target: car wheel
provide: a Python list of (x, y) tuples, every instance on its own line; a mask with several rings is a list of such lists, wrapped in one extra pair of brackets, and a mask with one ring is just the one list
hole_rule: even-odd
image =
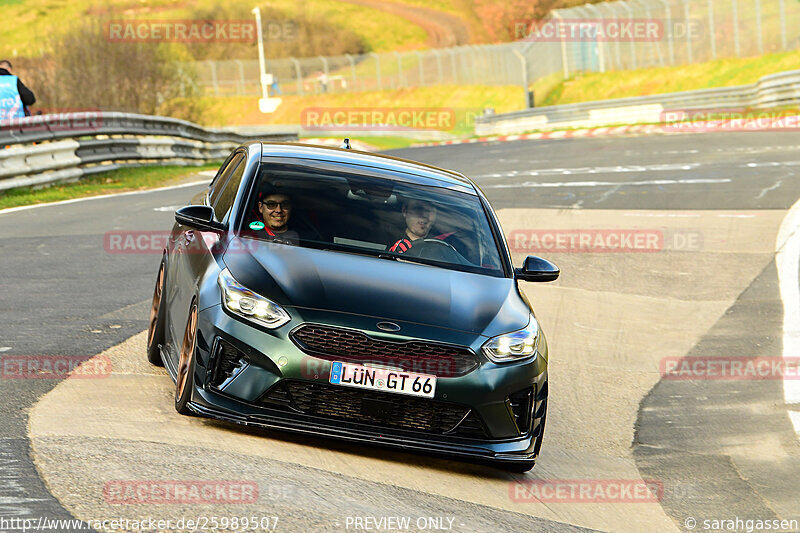
[(176, 411), (183, 415), (192, 415), (193, 413), (188, 409), (188, 405), (194, 385), (194, 373), (198, 310), (196, 302), (193, 302), (189, 314), (185, 331), (178, 364), (176, 382), (175, 405)]
[(160, 351), (160, 346), (165, 342), (165, 320), (166, 310), (163, 304), (163, 297), (165, 293), (165, 262), (162, 260), (159, 270), (154, 291), (149, 320), (149, 325), (147, 341), (147, 357), (149, 362), (156, 366), (163, 366), (163, 362)]

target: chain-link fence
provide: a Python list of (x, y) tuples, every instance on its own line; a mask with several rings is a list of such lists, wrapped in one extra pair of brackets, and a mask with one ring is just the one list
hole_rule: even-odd
[[(800, 43), (800, 0), (629, 0), (594, 4), (553, 11), (545, 21), (516, 21), (514, 29), (517, 41), (505, 44), (455, 47), (435, 50), (307, 58), (272, 59), (267, 61), (267, 72), (272, 74), (271, 96), (384, 90), (447, 84), (506, 85), (529, 85), (540, 78), (558, 73), (568, 77), (578, 72), (619, 70), (700, 62), (727, 57), (742, 57), (797, 48)], [(210, 95), (260, 96), (261, 90), (258, 60), (203, 61), (197, 64), (200, 84)]]

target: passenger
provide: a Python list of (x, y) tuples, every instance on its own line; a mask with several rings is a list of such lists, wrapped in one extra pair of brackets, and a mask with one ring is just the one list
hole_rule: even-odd
[(28, 107), (34, 104), (36, 100), (33, 92), (25, 86), (19, 78), (12, 73), (12, 64), (7, 60), (0, 60), (0, 120), (20, 118), (31, 115)]
[(250, 224), (249, 228), (257, 238), (286, 241), (294, 244), (300, 240), (297, 232), (289, 229), (289, 224), (293, 207), (291, 197), (286, 193), (277, 188), (270, 186), (266, 186), (261, 189), (257, 203), (258, 219)]
[(398, 240), (394, 241), (388, 246), (388, 250), (397, 253), (403, 253), (410, 249), (414, 241), (427, 237), (437, 217), (437, 208), (431, 203), (426, 201), (413, 199), (403, 202), (402, 213), (405, 220), (406, 226), (404, 233)]

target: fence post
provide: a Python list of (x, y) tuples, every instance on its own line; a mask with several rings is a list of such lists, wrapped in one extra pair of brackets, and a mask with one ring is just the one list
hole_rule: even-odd
[(670, 65), (674, 65), (673, 31), (673, 27), (672, 23), (671, 12), (668, 0), (661, 0), (665, 6), (666, 22), (666, 30), (668, 42), (668, 47), (669, 61)]
[(323, 65), (323, 70), (325, 77), (326, 82), (321, 88), (323, 92), (329, 92), (328, 88), (329, 84), (333, 88), (328, 77), (329, 70), (328, 65), (328, 59), (323, 56), (318, 56), (321, 61)]
[[(567, 80), (569, 78), (569, 74), (568, 59), (566, 49), (566, 43), (565, 36), (562, 32), (561, 41), (561, 51), (562, 61), (564, 80)], [(562, 18), (558, 10), (553, 10), (550, 14), (561, 22)]]
[(416, 53), (419, 63), (419, 75), (420, 79), (419, 86), (423, 86), (425, 85), (424, 74), (424, 70), (422, 52), (418, 51)]
[[(636, 49), (633, 40), (629, 40), (629, 46), (632, 58), (632, 63), (633, 69), (638, 69), (636, 54)], [(628, 17), (632, 24), (633, 22), (633, 12), (631, 8), (625, 0), (619, 3), (628, 13)]]
[(447, 50), (450, 54), (451, 60), (451, 69), (453, 74), (454, 82), (455, 83), (459, 83), (459, 78), (456, 65), (455, 55), (455, 51), (451, 48)]
[(398, 71), (397, 78), (397, 87), (399, 88), (401, 85), (401, 80), (403, 81), (402, 85), (408, 86), (405, 82), (405, 77), (403, 74), (402, 57), (401, 59), (400, 53), (395, 51), (394, 54), (396, 58)]
[[(620, 40), (615, 38), (614, 42), (615, 46), (616, 66), (615, 68), (619, 69), (623, 68), (622, 64), (620, 46)], [(615, 10), (609, 5), (604, 2), (598, 6), (598, 9), (603, 6), (608, 7), (609, 10), (614, 20), (618, 22), (619, 20)]]
[(713, 0), (708, 0), (708, 7), (709, 29), (710, 44), (711, 50), (712, 59), (717, 59), (715, 36), (714, 15), (713, 4)]
[(739, 34), (738, 4), (737, 0), (732, 0), (732, 12), (734, 36), (735, 53), (736, 57), (741, 57)]
[(355, 89), (357, 80), (354, 58), (349, 54), (345, 54), (345, 56), (348, 60), (350, 64), (351, 70), (351, 82), (353, 89)]
[[(605, 65), (605, 55), (603, 46), (603, 42), (597, 40), (596, 45), (597, 45), (598, 59), (598, 66), (601, 73), (606, 72)], [(591, 4), (586, 4), (584, 7), (590, 11), (598, 15), (598, 19), (597, 23), (602, 25), (604, 17), (597, 7)]]
[(234, 59), (238, 68), (239, 66), (239, 82), (237, 85), (237, 92), (241, 97), (244, 93), (244, 67), (241, 59)]
[(762, 54), (764, 53), (763, 41), (762, 28), (762, 23), (761, 4), (760, 0), (755, 0), (756, 18), (756, 22), (758, 38), (759, 53)]
[(382, 90), (381, 76), (380, 61), (378, 54), (373, 52), (369, 54), (375, 58), (376, 66), (376, 70), (377, 84), (378, 90)]
[(211, 67), (212, 82), (214, 89), (215, 95), (219, 97), (219, 89), (217, 75), (216, 62), (210, 59), (209, 63)]
[(304, 93), (304, 87), (302, 75), (300, 65), (298, 60), (294, 57), (290, 57), (290, 61), (291, 60), (295, 67), (295, 71), (297, 80), (298, 94), (302, 96)]
[(438, 83), (442, 84), (444, 83), (443, 76), (442, 62), (441, 59), (440, 50), (434, 49), (433, 52), (435, 56), (437, 61)]
[(521, 63), (522, 71), (522, 78), (523, 94), (524, 102), (523, 109), (528, 109), (528, 85), (527, 66), (527, 62), (525, 56), (519, 52), (516, 48), (512, 48), (512, 52), (518, 57)]
[(684, 8), (684, 12), (685, 24), (687, 25), (687, 29), (686, 33), (687, 37), (687, 59), (688, 63), (693, 63), (692, 40), (691, 32), (688, 28), (689, 20), (689, 5), (688, 0), (683, 0)]
[(784, 51), (787, 47), (787, 34), (786, 25), (785, 4), (785, 0), (779, 0), (779, 12), (781, 28), (781, 45)]

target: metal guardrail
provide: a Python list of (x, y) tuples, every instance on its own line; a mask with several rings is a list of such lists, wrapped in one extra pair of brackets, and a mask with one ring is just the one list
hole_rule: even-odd
[(12, 120), (0, 121), (0, 148), (0, 174), (0, 190), (75, 180), (84, 176), (128, 166), (155, 164), (176, 164), (191, 165), (224, 158), (238, 145), (251, 140), (278, 141), (297, 141), (297, 133), (281, 132), (255, 132), (243, 134), (227, 130), (207, 129), (190, 122), (173, 118), (114, 112), (82, 112), (44, 115)]
[(625, 98), (555, 106), (550, 106), (502, 114), (486, 115), (476, 118), (475, 134), (479, 135), (512, 134), (538, 130), (599, 127), (617, 124), (660, 123), (664, 121), (665, 113), (674, 110), (765, 108), (800, 105), (800, 69), (766, 76), (754, 84), (638, 97)]

